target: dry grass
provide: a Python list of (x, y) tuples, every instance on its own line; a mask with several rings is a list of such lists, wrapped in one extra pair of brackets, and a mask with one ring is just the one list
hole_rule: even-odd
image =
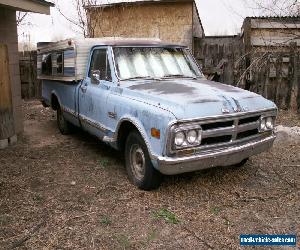
[(26, 113), (24, 137), (16, 146), (0, 151), (0, 248), (19, 247), (25, 249), (178, 249), (239, 249), (239, 234), (256, 233), (297, 233), (299, 238), (300, 204), (299, 200), (300, 172), (300, 146), (298, 142), (288, 142), (277, 144), (271, 151), (252, 158), (244, 167), (237, 169), (232, 167), (212, 169), (178, 176), (167, 177), (159, 190), (148, 192), (138, 190), (128, 182), (125, 170), (123, 166), (124, 159), (122, 154), (115, 151), (82, 132), (67, 136), (61, 136), (56, 128), (53, 112), (43, 109), (37, 102), (29, 102), (24, 105)]
[(286, 126), (292, 127), (295, 126), (299, 126), (300, 128), (300, 113), (298, 113), (286, 110), (280, 110), (278, 115), (276, 123), (279, 124)]

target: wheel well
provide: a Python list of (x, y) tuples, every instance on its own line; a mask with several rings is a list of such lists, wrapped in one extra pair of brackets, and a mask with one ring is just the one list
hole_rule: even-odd
[(58, 99), (55, 94), (52, 94), (51, 97), (51, 106), (53, 110), (57, 110), (59, 107), (60, 106), (59, 103)]
[(135, 125), (128, 121), (124, 121), (120, 126), (118, 132), (118, 148), (123, 151), (125, 148), (125, 146), (126, 140), (128, 136), (131, 131), (135, 130), (139, 132)]

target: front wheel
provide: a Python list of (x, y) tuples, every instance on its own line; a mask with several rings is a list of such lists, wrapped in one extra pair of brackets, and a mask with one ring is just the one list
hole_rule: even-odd
[(136, 131), (132, 131), (127, 138), (125, 146), (125, 154), (126, 168), (130, 181), (139, 188), (143, 190), (151, 190), (159, 187), (161, 183), (162, 179), (162, 174), (157, 171), (153, 166), (151, 161), (149, 155), (146, 145), (139, 133)]

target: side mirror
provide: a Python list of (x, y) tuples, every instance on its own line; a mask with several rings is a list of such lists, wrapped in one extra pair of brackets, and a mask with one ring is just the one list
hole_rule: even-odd
[(100, 70), (92, 70), (91, 73), (91, 79), (93, 83), (99, 83), (100, 79)]

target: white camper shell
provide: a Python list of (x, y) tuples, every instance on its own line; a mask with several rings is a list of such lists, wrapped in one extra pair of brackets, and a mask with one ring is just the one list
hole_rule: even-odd
[(97, 39), (93, 38), (91, 39), (69, 39), (57, 42), (45, 43), (38, 43), (37, 52), (37, 75), (38, 79), (58, 80), (63, 81), (75, 81), (83, 79), (85, 76), (87, 62), (89, 58), (90, 49), (94, 46), (99, 45), (105, 45), (109, 39)]
[(89, 59), (90, 51), (93, 47), (99, 45), (108, 46), (129, 44), (131, 42), (136, 42), (139, 44), (147, 44), (151, 41), (152, 44), (161, 44), (161, 40), (157, 39), (133, 38), (112, 38), (93, 38), (75, 39), (71, 39), (55, 42), (46, 42), (38, 43), (37, 48), (37, 78), (44, 80), (69, 81), (69, 82), (81, 80), (86, 76), (87, 63)]

